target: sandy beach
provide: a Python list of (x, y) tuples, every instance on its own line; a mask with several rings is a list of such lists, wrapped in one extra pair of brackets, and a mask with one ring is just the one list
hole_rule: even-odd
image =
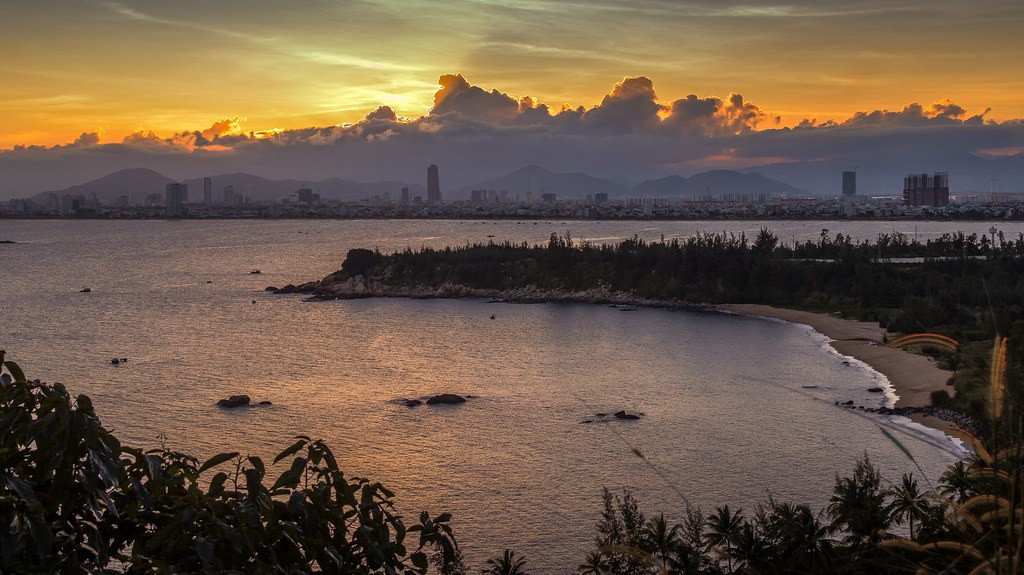
[[(939, 368), (929, 357), (887, 347), (882, 343), (886, 330), (880, 327), (878, 323), (848, 320), (821, 314), (754, 304), (728, 304), (720, 307), (724, 311), (739, 314), (773, 318), (809, 326), (832, 340), (831, 344), (839, 353), (853, 357), (864, 362), (885, 376), (893, 387), (898, 399), (896, 405), (900, 407), (921, 407), (930, 405), (930, 395), (932, 391), (944, 389), (952, 394), (953, 390), (947, 383), (953, 373)], [(959, 435), (959, 427), (935, 417), (913, 414), (912, 419), (922, 424), (952, 435)]]

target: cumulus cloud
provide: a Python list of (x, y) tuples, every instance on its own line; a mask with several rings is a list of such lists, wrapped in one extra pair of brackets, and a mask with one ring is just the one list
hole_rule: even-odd
[(898, 126), (955, 125), (961, 124), (976, 125), (984, 122), (984, 117), (991, 109), (987, 109), (979, 115), (969, 116), (967, 111), (947, 98), (926, 108), (917, 102), (905, 106), (899, 111), (877, 110), (866, 112), (857, 112), (849, 119), (839, 124), (843, 126)]
[(87, 132), (83, 133), (71, 143), (66, 146), (76, 148), (94, 146), (99, 144), (102, 139), (102, 131), (96, 131), (94, 132)]
[(224, 135), (238, 135), (242, 133), (239, 123), (239, 119), (237, 116), (232, 118), (226, 119), (216, 122), (210, 127), (202, 131), (201, 135), (205, 140), (212, 141)]
[(486, 121), (501, 121), (513, 119), (519, 110), (519, 103), (514, 99), (496, 89), (488, 92), (477, 86), (473, 86), (460, 74), (447, 74), (441, 76), (438, 81), (441, 89), (436, 92), (431, 115), (438, 115), (450, 113), (457, 113), (470, 118)]
[(372, 112), (368, 113), (365, 117), (365, 121), (371, 122), (375, 120), (397, 121), (398, 117), (395, 111), (390, 106), (382, 105)]
[(669, 107), (664, 123), (687, 135), (720, 136), (741, 134), (753, 131), (761, 125), (779, 125), (780, 117), (765, 112), (752, 103), (748, 102), (739, 94), (731, 93), (726, 100), (715, 97), (700, 98), (692, 94), (682, 99), (674, 101)]
[(653, 82), (647, 77), (640, 76), (626, 78), (621, 82), (614, 85), (611, 92), (604, 97), (601, 103), (583, 114), (582, 121), (588, 127), (603, 133), (616, 135), (655, 130), (660, 124), (659, 114), (663, 108), (658, 104)]

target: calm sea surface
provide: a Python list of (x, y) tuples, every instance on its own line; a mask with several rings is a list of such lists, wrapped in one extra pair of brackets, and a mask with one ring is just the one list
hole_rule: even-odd
[[(946, 232), (988, 233), (989, 222), (621, 222), (315, 221), (0, 221), (0, 249), (0, 346), (34, 378), (65, 383), (73, 393), (91, 396), (104, 423), (126, 444), (143, 447), (166, 446), (204, 458), (228, 450), (271, 458), (300, 434), (328, 440), (347, 473), (379, 480), (396, 491), (400, 509), (412, 518), (418, 511), (452, 512), (457, 535), (472, 568), (509, 547), (526, 556), (533, 572), (569, 572), (591, 547), (603, 488), (634, 488), (646, 512), (680, 520), (687, 500), (708, 512), (721, 503), (750, 510), (767, 496), (825, 507), (836, 473), (847, 474), (865, 452), (892, 483), (916, 468), (878, 430), (887, 419), (864, 417), (832, 405), (837, 400), (873, 405), (892, 400), (865, 390), (885, 382), (881, 375), (834, 353), (823, 338), (803, 326), (747, 317), (644, 309), (628, 314), (605, 306), (493, 304), (475, 300), (360, 300), (312, 303), (299, 296), (272, 296), (262, 288), (317, 279), (337, 269), (348, 248), (367, 247), (383, 251), (488, 241), (545, 242), (552, 232), (595, 241), (684, 237), (701, 231), (755, 234), (765, 224), (786, 241), (817, 238), (824, 228), (860, 239), (898, 231), (924, 239)], [(898, 435), (934, 480), (958, 455), (953, 445), (897, 423)], [(477, 395), (461, 406), (407, 408), (398, 401), (443, 392)], [(274, 403), (269, 407), (228, 411), (213, 406), (218, 399), (238, 393)], [(646, 414), (638, 421), (584, 422), (621, 409)], [(1010, 237), (1024, 228), (996, 223)], [(128, 364), (111, 366), (111, 357), (130, 357)]]

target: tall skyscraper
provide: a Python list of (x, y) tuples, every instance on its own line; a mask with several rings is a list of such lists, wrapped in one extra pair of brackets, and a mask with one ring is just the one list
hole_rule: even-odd
[(410, 193), (408, 187), (401, 187), (401, 205), (408, 205), (410, 202)]
[(165, 188), (165, 201), (166, 215), (170, 217), (179, 217), (183, 215), (183, 204), (186, 200), (187, 196), (187, 185), (179, 183), (168, 183)]
[(844, 171), (842, 174), (842, 192), (843, 196), (856, 196), (856, 171)]
[(439, 177), (437, 165), (431, 164), (427, 170), (427, 204), (437, 204), (441, 203), (441, 193), (439, 185)]
[(936, 172), (932, 177), (927, 174), (911, 174), (905, 177), (903, 196), (903, 205), (916, 206), (927, 206), (940, 207), (949, 205), (949, 181), (947, 172)]
[(212, 178), (208, 177), (204, 177), (203, 182), (204, 189), (203, 190), (203, 204), (207, 206), (213, 206), (212, 189)]

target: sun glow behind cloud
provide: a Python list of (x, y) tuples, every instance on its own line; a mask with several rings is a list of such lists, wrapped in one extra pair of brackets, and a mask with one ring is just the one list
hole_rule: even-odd
[(434, 88), (429, 79), (456, 69), (479, 82), (554, 105), (593, 106), (603, 97), (609, 78), (651, 74), (665, 94), (740, 92), (752, 96), (780, 117), (781, 125), (794, 126), (807, 117), (841, 122), (854, 110), (890, 108), (911, 101), (937, 101), (948, 96), (972, 109), (992, 107), (991, 118), (1024, 117), (1024, 102), (1013, 96), (1024, 90), (1021, 80), (1009, 76), (1024, 55), (1022, 44), (1011, 40), (1024, 21), (1018, 2), (987, 0), (971, 8), (950, 0), (897, 2), (882, 5), (866, 0), (852, 0), (838, 8), (804, 0), (773, 4), (700, 0), (666, 3), (653, 0), (588, 2), (439, 0), (430, 2), (366, 1), (285, 5), (224, 0), (214, 3), (187, 0), (173, 3), (66, 2), (58, 12), (33, 3), (11, 3), (0, 8), (0, 33), (7, 57), (2, 71), (19, 75), (0, 90), (1, 149), (17, 144), (55, 144), (100, 125), (113, 137), (129, 135), (140, 125), (163, 132), (183, 130), (213, 116), (244, 115), (258, 129), (356, 121), (378, 105), (389, 105), (405, 116), (418, 117), (430, 109)]

